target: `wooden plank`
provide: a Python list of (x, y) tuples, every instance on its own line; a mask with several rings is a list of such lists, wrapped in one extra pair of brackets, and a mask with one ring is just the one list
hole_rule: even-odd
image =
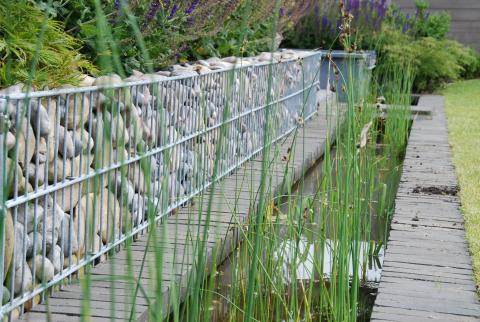
[(390, 235), (384, 260), (382, 277), (372, 315), (372, 321), (472, 321), (480, 319), (480, 308), (472, 275), (471, 263), (465, 238), (463, 222), (459, 207), (459, 198), (454, 195), (428, 193), (425, 189), (414, 192), (420, 187), (453, 187), (457, 185), (449, 146), (442, 97), (429, 96), (421, 104), (432, 107), (432, 118), (415, 120), (412, 127), (402, 174), (396, 200)]

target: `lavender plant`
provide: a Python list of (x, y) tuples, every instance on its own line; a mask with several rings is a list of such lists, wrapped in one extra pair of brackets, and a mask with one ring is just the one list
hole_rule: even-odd
[(386, 0), (350, 0), (343, 2), (343, 7), (339, 8), (337, 0), (329, 0), (325, 1), (320, 1), (315, 4), (312, 12), (301, 19), (298, 24), (287, 33), (286, 38), (283, 44), (288, 47), (305, 48), (315, 48), (320, 47), (338, 49), (344, 48), (338, 38), (342, 21), (342, 10), (346, 13), (352, 16), (351, 29), (352, 27), (352, 41), (360, 48), (364, 49), (372, 47), (377, 35), (386, 16), (388, 8), (388, 4)]

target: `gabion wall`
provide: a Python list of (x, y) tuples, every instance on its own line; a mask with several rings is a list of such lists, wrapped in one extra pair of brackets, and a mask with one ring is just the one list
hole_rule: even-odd
[[(315, 111), (322, 95), (319, 86), (320, 53), (285, 51), (273, 54), (265, 53), (253, 58), (237, 59), (233, 57), (223, 59), (213, 58), (190, 65), (175, 65), (169, 70), (150, 75), (137, 73), (123, 80), (115, 74), (96, 78), (86, 77), (81, 82), (87, 87), (66, 87), (49, 91), (22, 93), (22, 84), (0, 91), (0, 109), (4, 116), (0, 150), (4, 185), (5, 211), (0, 221), (3, 225), (0, 269), (2, 308), (0, 313), (4, 314), (32, 299), (50, 286), (75, 272), (87, 263), (105, 259), (105, 253), (147, 226), (147, 204), (157, 219), (167, 214), (210, 185), (212, 181), (229, 174), (238, 166), (262, 150), (265, 138), (271, 142), (285, 135)], [(215, 159), (219, 165), (214, 176)]]

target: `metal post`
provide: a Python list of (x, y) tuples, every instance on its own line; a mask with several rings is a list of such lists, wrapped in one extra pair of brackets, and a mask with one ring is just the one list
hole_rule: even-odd
[(3, 287), (4, 275), (6, 270), (4, 267), (5, 243), (5, 222), (6, 212), (5, 201), (5, 197), (4, 193), (6, 188), (5, 175), (5, 157), (5, 146), (6, 142), (5, 141), (6, 137), (5, 134), (8, 130), (9, 126), (9, 119), (6, 110), (8, 101), (7, 99), (4, 108), (5, 110), (0, 110), (0, 181), (1, 185), (0, 194), (0, 260), (0, 280), (2, 284), (0, 287), (0, 301), (2, 301), (0, 304), (0, 320), (3, 320)]

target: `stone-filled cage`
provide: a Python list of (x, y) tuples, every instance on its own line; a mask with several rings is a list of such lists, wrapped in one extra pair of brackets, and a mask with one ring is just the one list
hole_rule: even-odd
[(188, 203), (189, 199), (207, 188), (216, 180), (230, 174), (240, 165), (262, 151), (264, 146), (282, 138), (315, 113), (324, 91), (320, 90), (320, 64), (323, 55), (319, 52), (301, 52), (296, 56), (273, 55), (271, 61), (253, 63), (240, 60), (231, 68), (199, 74), (165, 77), (158, 74), (148, 75), (142, 80), (122, 81), (111, 75), (97, 78), (96, 86), (24, 93), (19, 90), (0, 96), (1, 129), (0, 136), (0, 177), (3, 183), (0, 218), (0, 280), (1, 315), (9, 315), (14, 310), (22, 310), (48, 289), (76, 273), (87, 264), (105, 260), (109, 252), (120, 247), (126, 239), (143, 232), (151, 222), (166, 216), (174, 209)]

